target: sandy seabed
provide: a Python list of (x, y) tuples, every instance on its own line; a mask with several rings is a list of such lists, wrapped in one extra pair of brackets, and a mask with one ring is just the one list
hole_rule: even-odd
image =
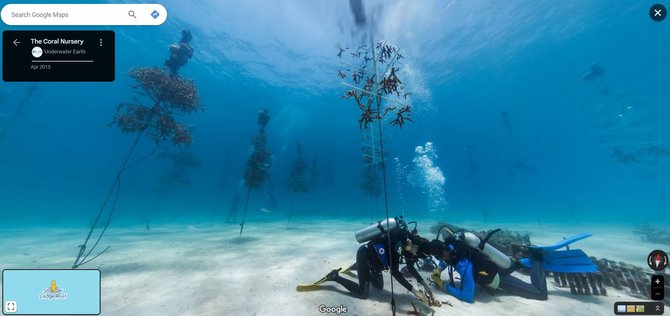
[[(334, 268), (353, 263), (358, 245), (352, 232), (369, 224), (364, 220), (322, 220), (317, 222), (294, 221), (288, 229), (285, 221), (267, 222), (248, 222), (241, 238), (237, 224), (201, 225), (156, 224), (147, 232), (144, 226), (111, 227), (101, 242), (101, 249), (111, 244), (111, 250), (82, 268), (99, 268), (102, 274), (102, 315), (320, 315), (319, 306), (346, 307), (346, 315), (390, 315), (389, 273), (384, 273), (385, 283), (383, 290), (372, 289), (368, 300), (354, 298), (342, 287), (336, 284), (324, 286), (322, 290), (307, 292), (296, 292), (296, 285), (314, 282)], [(464, 303), (434, 288), (438, 300), (451, 302), (452, 306), (434, 307), (435, 315), (613, 315), (613, 304), (617, 301), (640, 301), (623, 292), (608, 287), (608, 296), (571, 295), (569, 289), (559, 288), (548, 278), (549, 300), (538, 301), (507, 295), (490, 295), (479, 291), (474, 304)], [(79, 244), (86, 233), (85, 229), (46, 228), (0, 229), (0, 268), (71, 268)], [(533, 244), (551, 244), (566, 236), (589, 231), (595, 236), (572, 245), (593, 256), (625, 261), (640, 266), (645, 266), (645, 259), (650, 250), (668, 248), (657, 244), (643, 243), (629, 231), (607, 227), (514, 224), (503, 226), (508, 229), (531, 232)], [(415, 298), (396, 281), (394, 285), (398, 315), (407, 315)], [(419, 223), (419, 233), (430, 239), (435, 238), (428, 229), (432, 222)], [(484, 229), (489, 227), (475, 223), (456, 223), (469, 228)], [(427, 307), (416, 303), (426, 316), (432, 313)]]

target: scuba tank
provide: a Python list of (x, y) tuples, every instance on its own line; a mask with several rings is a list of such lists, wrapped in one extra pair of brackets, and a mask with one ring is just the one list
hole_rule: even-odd
[(387, 227), (387, 220), (385, 219), (372, 224), (355, 232), (356, 239), (359, 243), (363, 243), (371, 240), (377, 237), (382, 236), (382, 234), (393, 230), (399, 227), (399, 221), (403, 221), (396, 218), (388, 218), (388, 230)]
[(512, 260), (506, 255), (487, 243), (488, 239), (495, 233), (501, 229), (496, 229), (487, 235), (484, 240), (482, 240), (474, 234), (469, 232), (461, 232), (457, 233), (457, 239), (461, 239), (465, 244), (483, 254), (500, 268), (504, 270), (510, 268), (512, 265)]

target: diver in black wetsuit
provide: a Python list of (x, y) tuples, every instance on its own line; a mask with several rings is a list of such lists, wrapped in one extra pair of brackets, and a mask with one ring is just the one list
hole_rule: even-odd
[(392, 276), (418, 299), (428, 304), (429, 300), (425, 294), (408, 282), (399, 270), (400, 259), (403, 258), (407, 266), (407, 269), (429, 295), (433, 297), (432, 292), (415, 267), (415, 263), (420, 259), (429, 259), (432, 252), (430, 241), (419, 236), (414, 232), (410, 232), (404, 227), (391, 230), (390, 235), (391, 245), (393, 250), (391, 264), (389, 264), (389, 256), (388, 237), (385, 233), (360, 246), (357, 252), (355, 268), (358, 278), (358, 283), (340, 276), (337, 269), (332, 271), (326, 276), (327, 281), (333, 281), (339, 283), (352, 293), (360, 298), (365, 299), (369, 296), (369, 288), (371, 283), (376, 289), (382, 289), (384, 283), (381, 272), (390, 268)]
[(169, 46), (170, 56), (165, 62), (164, 64), (169, 70), (171, 75), (176, 75), (179, 69), (184, 66), (192, 56), (194, 51), (190, 44), (191, 39), (192, 41), (192, 33), (188, 30), (181, 30), (182, 37), (179, 44), (173, 44)]

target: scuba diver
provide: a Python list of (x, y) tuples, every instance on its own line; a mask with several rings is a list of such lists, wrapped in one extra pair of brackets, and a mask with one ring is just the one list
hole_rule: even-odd
[[(579, 273), (596, 272), (597, 268), (586, 254), (580, 249), (556, 251), (574, 242), (591, 236), (591, 234), (582, 234), (573, 236), (553, 245), (547, 246), (528, 246), (529, 258), (512, 259), (487, 243), (490, 237), (501, 229), (492, 230), (482, 241), (473, 233), (460, 231), (455, 234), (449, 230), (450, 234), (443, 243), (437, 239), (431, 241), (432, 256), (442, 259), (431, 275), (431, 280), (446, 292), (462, 301), (473, 303), (477, 286), (483, 286), (493, 290), (499, 289), (506, 293), (536, 300), (546, 300), (548, 296), (545, 271), (556, 272)], [(530, 269), (530, 284), (513, 276), (512, 272), (522, 268)], [(460, 276), (460, 285), (456, 286), (453, 275), (454, 269)], [(442, 280), (441, 275), (444, 270), (448, 270), (449, 282)], [(440, 232), (446, 226), (442, 226), (438, 232), (438, 237)]]
[(169, 46), (170, 56), (165, 62), (164, 64), (169, 70), (171, 75), (176, 75), (179, 69), (184, 66), (193, 55), (194, 49), (190, 46), (190, 42), (192, 39), (192, 33), (188, 30), (185, 29), (181, 31), (182, 37), (179, 44), (173, 44)]
[[(431, 243), (426, 239), (419, 236), (416, 230), (416, 222), (409, 222), (415, 224), (414, 230), (409, 231), (405, 222), (399, 217), (388, 219), (388, 227), (386, 220), (382, 220), (356, 232), (356, 237), (359, 243), (366, 243), (359, 247), (356, 256), (356, 263), (349, 268), (357, 272), (358, 282), (342, 277), (339, 273), (344, 273), (350, 269), (343, 270), (337, 269), (333, 270), (320, 280), (310, 285), (299, 285), (297, 291), (303, 291), (326, 282), (333, 281), (343, 286), (350, 292), (359, 298), (366, 299), (369, 295), (370, 284), (378, 289), (382, 289), (384, 284), (382, 272), (390, 269), (393, 278), (409, 291), (413, 293), (416, 298), (427, 304), (431, 302), (433, 297), (431, 289), (416, 269), (415, 265), (420, 260), (428, 260), (432, 262), (431, 253), (435, 252), (431, 247)], [(402, 258), (406, 264), (407, 270), (424, 289), (426, 293), (411, 285), (398, 268)], [(389, 247), (389, 237), (393, 247)]]
[(591, 64), (589, 71), (581, 78), (585, 81), (591, 81), (596, 88), (600, 90), (600, 95), (608, 95), (609, 90), (604, 81), (603, 77), (605, 73), (604, 69), (595, 62)]
[(365, 13), (365, 11), (363, 5), (362, 0), (351, 0), (349, 1), (350, 7), (350, 9), (354, 18), (355, 23), (357, 26), (362, 28), (366, 26), (367, 20)]

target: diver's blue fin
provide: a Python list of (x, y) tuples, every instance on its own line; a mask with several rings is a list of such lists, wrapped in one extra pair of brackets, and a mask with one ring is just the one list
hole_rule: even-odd
[(596, 272), (598, 271), (597, 267), (587, 255), (581, 249), (571, 249), (573, 250), (556, 251), (545, 254), (543, 259), (545, 271), (557, 272), (578, 273)]
[(593, 235), (590, 233), (583, 233), (576, 235), (572, 236), (554, 244), (546, 246), (528, 246), (529, 249), (535, 249), (547, 252), (559, 249), (567, 246), (570, 244), (575, 242), (589, 237)]
[[(571, 249), (573, 250), (554, 251), (543, 254), (544, 271), (555, 272), (578, 273), (596, 272), (598, 271), (597, 267), (587, 255), (581, 249)], [(519, 261), (523, 267), (528, 269), (532, 268), (532, 259), (528, 258), (519, 259)]]

